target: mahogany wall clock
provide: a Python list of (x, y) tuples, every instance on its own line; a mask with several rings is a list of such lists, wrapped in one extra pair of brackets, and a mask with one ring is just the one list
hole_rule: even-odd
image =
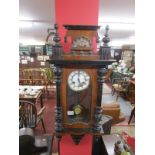
[[(57, 106), (56, 104), (55, 125), (55, 131), (57, 136), (60, 137), (64, 134), (68, 133), (74, 137), (75, 142), (79, 142), (80, 139), (84, 134), (89, 133), (95, 135), (99, 134), (101, 131), (101, 127), (99, 123), (102, 117), (101, 110), (102, 91), (103, 77), (106, 71), (105, 67), (115, 61), (113, 60), (101, 60), (99, 54), (91, 54), (86, 54), (82, 55), (78, 54), (77, 55), (69, 54), (61, 54), (59, 58), (57, 57), (50, 60), (49, 59), (49, 63), (54, 64), (55, 68), (56, 84), (56, 98)], [(84, 29), (82, 36), (86, 34), (88, 27), (88, 34), (94, 34), (98, 28), (97, 26), (78, 26), (81, 32), (83, 27)], [(76, 31), (74, 35), (76, 34), (78, 29), (77, 25), (75, 26), (65, 26), (69, 29), (72, 28), (72, 34), (75, 28), (75, 32)], [(91, 41), (91, 35), (87, 35), (86, 38), (89, 36)], [(80, 38), (78, 34), (78, 38), (74, 37), (74, 39)], [(89, 40), (85, 45), (89, 44)], [(76, 39), (75, 41), (79, 42)]]

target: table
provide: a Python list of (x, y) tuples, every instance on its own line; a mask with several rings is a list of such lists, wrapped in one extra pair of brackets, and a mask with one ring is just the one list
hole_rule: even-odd
[(43, 106), (43, 99), (42, 95), (45, 88), (45, 86), (32, 86), (24, 85), (20, 85), (19, 88), (19, 100), (27, 100), (33, 102), (35, 104), (40, 98), (40, 102), (42, 108)]
[[(110, 135), (103, 135), (102, 138), (103, 141), (108, 155), (116, 155), (116, 153), (114, 151), (115, 143), (118, 141), (122, 141), (125, 145), (125, 143), (121, 136), (117, 134), (112, 134)], [(130, 148), (130, 151), (131, 155), (134, 155), (134, 153)]]

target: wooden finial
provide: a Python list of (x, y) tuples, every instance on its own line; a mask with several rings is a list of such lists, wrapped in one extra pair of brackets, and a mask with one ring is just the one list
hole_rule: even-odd
[(104, 37), (102, 40), (104, 44), (105, 47), (108, 47), (108, 43), (110, 42), (109, 33), (108, 35), (109, 28), (108, 24), (105, 28), (105, 32)]
[(55, 24), (54, 27), (56, 31), (55, 36), (53, 38), (54, 42), (55, 40), (56, 45), (59, 45), (61, 40), (61, 39), (58, 32), (58, 24)]

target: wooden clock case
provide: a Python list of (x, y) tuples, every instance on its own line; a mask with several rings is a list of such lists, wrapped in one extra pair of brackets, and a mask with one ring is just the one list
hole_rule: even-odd
[[(55, 120), (55, 135), (59, 138), (65, 134), (70, 134), (77, 144), (80, 140), (80, 139), (84, 134), (89, 133), (97, 137), (103, 134), (102, 129), (100, 123), (102, 115), (101, 112), (102, 88), (103, 81), (103, 77), (106, 72), (106, 67), (116, 60), (109, 59), (104, 61), (101, 56), (105, 50), (101, 46), (100, 52), (94, 55), (93, 52), (82, 54), (78, 53), (74, 54), (71, 52), (68, 54), (64, 54), (62, 51), (62, 47), (59, 42), (60, 42), (60, 38), (57, 31), (58, 27), (55, 24), (56, 32), (54, 39), (56, 43), (53, 47), (53, 58), (47, 61), (55, 66), (56, 88), (56, 97)], [(77, 95), (80, 94), (80, 97), (78, 97), (78, 100), (84, 96), (85, 100), (80, 104), (88, 104), (82, 106), (89, 107), (86, 114), (86, 111), (81, 116), (73, 117), (71, 120), (68, 114), (68, 110), (68, 104), (75, 101), (70, 99), (74, 96), (68, 96), (68, 85), (67, 80), (70, 73), (77, 70), (77, 71), (81, 70), (89, 74), (90, 78), (90, 85), (86, 90), (84, 94), (81, 92), (75, 92)], [(91, 37), (96, 36), (96, 32), (99, 27), (97, 26), (82, 26), (64, 25), (68, 29), (67, 33), (67, 37), (69, 35), (73, 36), (73, 40), (77, 38), (87, 36), (85, 37), (92, 41)], [(83, 47), (84, 48), (78, 47), (80, 48), (75, 50), (82, 51), (80, 50), (92, 51), (92, 46), (90, 49)], [(106, 47), (106, 53), (107, 51), (107, 46)], [(88, 118), (86, 121), (86, 117)], [(107, 41), (106, 44), (107, 45)]]

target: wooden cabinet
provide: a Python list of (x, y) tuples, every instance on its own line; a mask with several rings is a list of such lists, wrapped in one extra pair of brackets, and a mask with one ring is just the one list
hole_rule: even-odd
[(130, 85), (129, 83), (129, 89), (127, 99), (132, 103), (130, 104), (135, 104), (135, 80), (131, 80), (129, 81)]
[(124, 60), (128, 67), (132, 67), (131, 66), (134, 62), (134, 57), (135, 53), (134, 50), (126, 49), (122, 51), (122, 58), (120, 59)]

